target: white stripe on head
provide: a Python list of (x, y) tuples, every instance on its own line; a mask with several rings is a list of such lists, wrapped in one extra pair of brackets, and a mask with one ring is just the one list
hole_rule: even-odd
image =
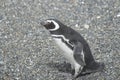
[(49, 29), (50, 31), (54, 31), (59, 29), (60, 27), (58, 23), (53, 20), (47, 20), (47, 22), (53, 22), (55, 26), (55, 28), (53, 29)]

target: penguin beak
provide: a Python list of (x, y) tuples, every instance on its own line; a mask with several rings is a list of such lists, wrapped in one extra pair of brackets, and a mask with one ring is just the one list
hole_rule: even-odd
[(44, 26), (45, 25), (48, 23), (45, 21), (41, 21), (40, 24)]

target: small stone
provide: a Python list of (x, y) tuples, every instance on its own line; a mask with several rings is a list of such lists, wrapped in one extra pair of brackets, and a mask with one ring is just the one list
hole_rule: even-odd
[(80, 25), (76, 24), (75, 27), (78, 27)]
[(97, 19), (101, 18), (101, 16), (97, 16)]
[(6, 34), (4, 37), (7, 38), (8, 38)]
[(15, 15), (12, 16), (15, 17)]
[(18, 77), (14, 78), (17, 80), (20, 80), (20, 78)]
[(119, 14), (118, 12), (117, 17), (120, 17), (120, 13)]
[(54, 10), (59, 10), (59, 8), (55, 7), (54, 6)]
[(0, 22), (2, 22), (3, 16), (0, 15)]
[(89, 29), (89, 25), (87, 23), (86, 25), (85, 23), (84, 28)]
[(2, 61), (0, 61), (0, 66), (4, 65), (4, 62)]
[(2, 18), (4, 17), (0, 15), (0, 20), (4, 19)]
[(81, 4), (85, 4), (84, 0), (83, 2), (82, 0)]

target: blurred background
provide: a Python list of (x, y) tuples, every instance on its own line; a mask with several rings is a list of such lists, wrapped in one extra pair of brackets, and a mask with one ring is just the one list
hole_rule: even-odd
[(69, 67), (70, 65), (66, 63), (64, 57), (60, 55), (62, 53), (59, 49), (54, 43), (49, 33), (44, 27), (39, 24), (42, 20), (50, 18), (54, 18), (59, 20), (66, 25), (67, 25), (77, 31), (86, 39), (90, 46), (93, 55), (98, 62), (104, 62), (105, 66), (105, 70), (103, 72), (99, 72), (77, 78), (77, 80), (120, 80), (120, 0), (0, 0), (0, 80), (72, 80), (72, 76)]

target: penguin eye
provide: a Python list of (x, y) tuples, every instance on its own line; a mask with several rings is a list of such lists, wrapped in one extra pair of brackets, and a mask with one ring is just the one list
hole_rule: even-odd
[(55, 28), (55, 26), (53, 22), (47, 21), (45, 25), (44, 25), (47, 29), (51, 29)]
[(46, 26), (47, 25), (49, 26), (52, 25), (52, 22), (47, 22)]
[(47, 22), (49, 24), (52, 22)]
[(46, 21), (45, 26), (50, 26), (51, 24), (51, 22), (47, 22)]

